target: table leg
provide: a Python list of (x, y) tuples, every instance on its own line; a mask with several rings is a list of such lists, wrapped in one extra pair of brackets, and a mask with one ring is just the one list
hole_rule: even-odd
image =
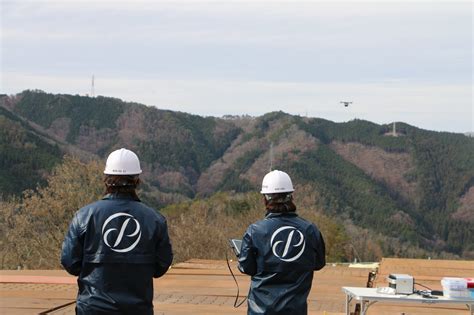
[(368, 301), (362, 300), (361, 303), (361, 315), (366, 315), (367, 309), (367, 307), (366, 306)]
[(350, 315), (349, 308), (350, 303), (350, 299), (348, 294), (346, 294), (345, 309), (345, 313), (346, 315)]
[[(362, 314), (360, 315), (366, 315), (368, 310), (370, 306), (376, 303), (377, 303), (377, 301), (363, 300), (361, 304), (361, 310)], [(470, 315), (474, 315), (474, 314), (472, 314)]]

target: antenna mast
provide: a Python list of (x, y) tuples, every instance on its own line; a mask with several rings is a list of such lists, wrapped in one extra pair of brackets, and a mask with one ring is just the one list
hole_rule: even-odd
[(94, 74), (92, 75), (91, 88), (91, 97), (95, 97), (95, 93), (94, 80)]
[(270, 172), (272, 171), (273, 167), (273, 142), (271, 142), (270, 149)]

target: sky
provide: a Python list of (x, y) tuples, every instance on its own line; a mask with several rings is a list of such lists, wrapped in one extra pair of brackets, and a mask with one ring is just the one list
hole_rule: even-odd
[[(167, 109), (207, 116), (240, 115), (259, 116), (272, 111), (282, 111), (296, 115), (323, 118), (338, 122), (363, 119), (381, 124), (402, 121), (424, 129), (454, 132), (474, 131), (473, 88), (473, 1), (423, 1), (372, 1), (272, 1), (268, 0), (236, 1), (67, 0), (55, 1), (20, 0), (1, 0), (0, 60), (1, 64), (0, 93), (15, 94), (27, 89), (39, 89), (51, 93), (91, 95), (91, 81), (94, 74), (94, 93)], [(349, 107), (344, 107), (340, 101), (353, 101)]]

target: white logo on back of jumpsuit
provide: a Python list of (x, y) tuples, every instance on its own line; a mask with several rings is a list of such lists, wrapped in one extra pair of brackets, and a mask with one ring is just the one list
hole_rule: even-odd
[[(103, 224), (102, 229), (103, 240), (108, 247), (113, 251), (121, 253), (128, 252), (134, 249), (140, 240), (141, 236), (141, 231), (139, 222), (131, 215), (126, 213), (119, 212), (108, 217)], [(121, 217), (126, 217), (119, 229), (117, 228), (111, 227), (106, 230), (106, 229), (109, 224), (113, 226), (115, 221), (121, 222)], [(127, 227), (130, 223), (135, 225), (131, 228), (132, 230), (130, 234), (125, 234)], [(125, 248), (122, 247), (127, 245), (131, 243), (125, 239), (135, 238), (136, 236), (136, 240), (132, 244)], [(120, 246), (123, 240), (126, 245), (121, 246)], [(108, 242), (112, 241), (113, 245)], [(115, 233), (111, 233), (115, 231)]]
[[(283, 226), (276, 230), (272, 235), (270, 242), (272, 249), (273, 254), (278, 258), (283, 261), (290, 262), (297, 260), (303, 253), (305, 248), (305, 240), (303, 234), (299, 230), (294, 227), (290, 226)], [(287, 257), (289, 253), (295, 253), (295, 249), (296, 247), (296, 255)], [(298, 251), (297, 250), (298, 248), (302, 248)]]

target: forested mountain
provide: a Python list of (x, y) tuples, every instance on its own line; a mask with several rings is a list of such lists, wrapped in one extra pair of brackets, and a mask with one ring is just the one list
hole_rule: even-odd
[(44, 184), (46, 175), (52, 168), (56, 164), (60, 162), (63, 155), (57, 144), (41, 136), (20, 119), (0, 106), (0, 195), (8, 196), (14, 194), (20, 194), (24, 189), (33, 188), (38, 184)]
[(304, 203), (311, 204), (342, 224), (349, 230), (369, 231), (371, 237), (381, 240), (378, 245), (385, 255), (406, 255), (392, 240), (434, 253), (449, 253), (467, 258), (474, 256), (474, 138), (461, 134), (428, 131), (397, 122), (397, 135), (392, 134), (390, 125), (380, 125), (360, 120), (338, 123), (316, 118), (307, 118), (275, 112), (259, 117), (228, 117), (224, 118), (204, 117), (159, 109), (111, 98), (48, 94), (40, 91), (26, 91), (14, 96), (2, 96), (0, 103), (0, 156), (1, 170), (0, 193), (5, 197), (42, 184), (51, 167), (59, 163), (65, 153), (77, 155), (84, 159), (103, 159), (114, 149), (125, 147), (136, 151), (142, 161), (144, 182), (142, 194), (146, 201), (160, 207), (192, 199), (209, 197), (218, 192), (245, 192), (257, 191), (264, 175), (270, 168), (285, 170), (291, 175), (295, 184), (307, 193), (299, 194), (299, 198), (311, 198)]

